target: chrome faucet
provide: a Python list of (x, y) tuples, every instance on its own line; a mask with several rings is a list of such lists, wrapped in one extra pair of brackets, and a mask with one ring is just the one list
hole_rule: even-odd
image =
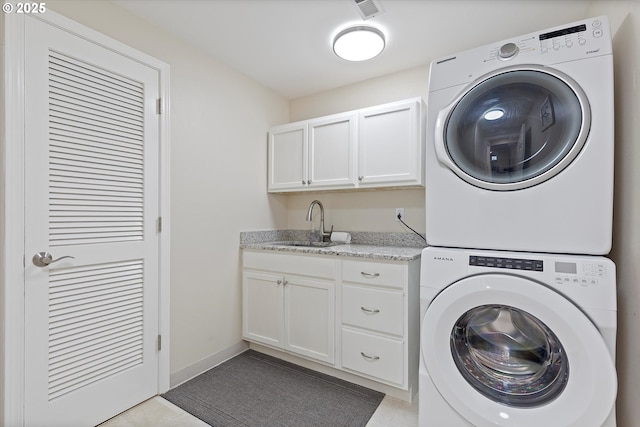
[(331, 229), (328, 233), (325, 231), (324, 220), (324, 208), (322, 204), (319, 200), (313, 200), (310, 205), (306, 217), (306, 221), (312, 221), (312, 212), (315, 205), (317, 205), (320, 207), (321, 217), (320, 223), (321, 225), (321, 240), (326, 241), (330, 238), (333, 228), (331, 225)]

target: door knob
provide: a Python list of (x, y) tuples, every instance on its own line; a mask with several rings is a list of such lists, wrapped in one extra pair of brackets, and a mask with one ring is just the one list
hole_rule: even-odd
[(63, 256), (54, 260), (51, 254), (47, 252), (38, 252), (33, 256), (32, 260), (34, 265), (38, 267), (45, 267), (51, 264), (59, 261), (66, 258), (75, 259), (75, 257), (71, 256)]

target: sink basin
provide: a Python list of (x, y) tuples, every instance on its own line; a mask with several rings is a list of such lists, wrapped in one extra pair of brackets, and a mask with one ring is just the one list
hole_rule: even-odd
[(273, 245), (288, 246), (302, 247), (317, 248), (336, 246), (342, 243), (336, 242), (323, 242), (301, 241), (287, 241), (285, 242), (274, 242)]

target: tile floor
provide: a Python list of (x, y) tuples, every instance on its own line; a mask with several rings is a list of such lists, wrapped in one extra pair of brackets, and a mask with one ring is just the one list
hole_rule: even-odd
[[(207, 424), (189, 414), (161, 397), (156, 396), (117, 416), (100, 425), (99, 427), (209, 427)], [(386, 396), (368, 423), (366, 427), (418, 427), (418, 399), (416, 398), (413, 403), (406, 402)]]

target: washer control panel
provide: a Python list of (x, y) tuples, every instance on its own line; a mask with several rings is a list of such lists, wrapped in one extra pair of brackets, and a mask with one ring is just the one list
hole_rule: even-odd
[(584, 262), (579, 263), (571, 262), (555, 262), (554, 270), (555, 274), (554, 278), (557, 284), (571, 284), (584, 286), (597, 285), (601, 279), (607, 276), (607, 271), (605, 263), (593, 262), (594, 263)]
[(510, 258), (499, 257), (481, 256), (469, 255), (469, 265), (479, 267), (488, 267), (506, 269), (523, 270), (543, 272), (543, 260), (526, 259)]
[[(589, 286), (598, 285), (599, 281), (607, 277), (607, 268), (605, 264), (601, 262), (585, 262), (551, 261), (546, 264), (547, 270), (545, 276), (552, 280), (559, 285), (572, 285)], [(469, 266), (516, 270), (545, 273), (545, 262), (541, 259), (517, 258), (473, 255), (469, 255)]]

